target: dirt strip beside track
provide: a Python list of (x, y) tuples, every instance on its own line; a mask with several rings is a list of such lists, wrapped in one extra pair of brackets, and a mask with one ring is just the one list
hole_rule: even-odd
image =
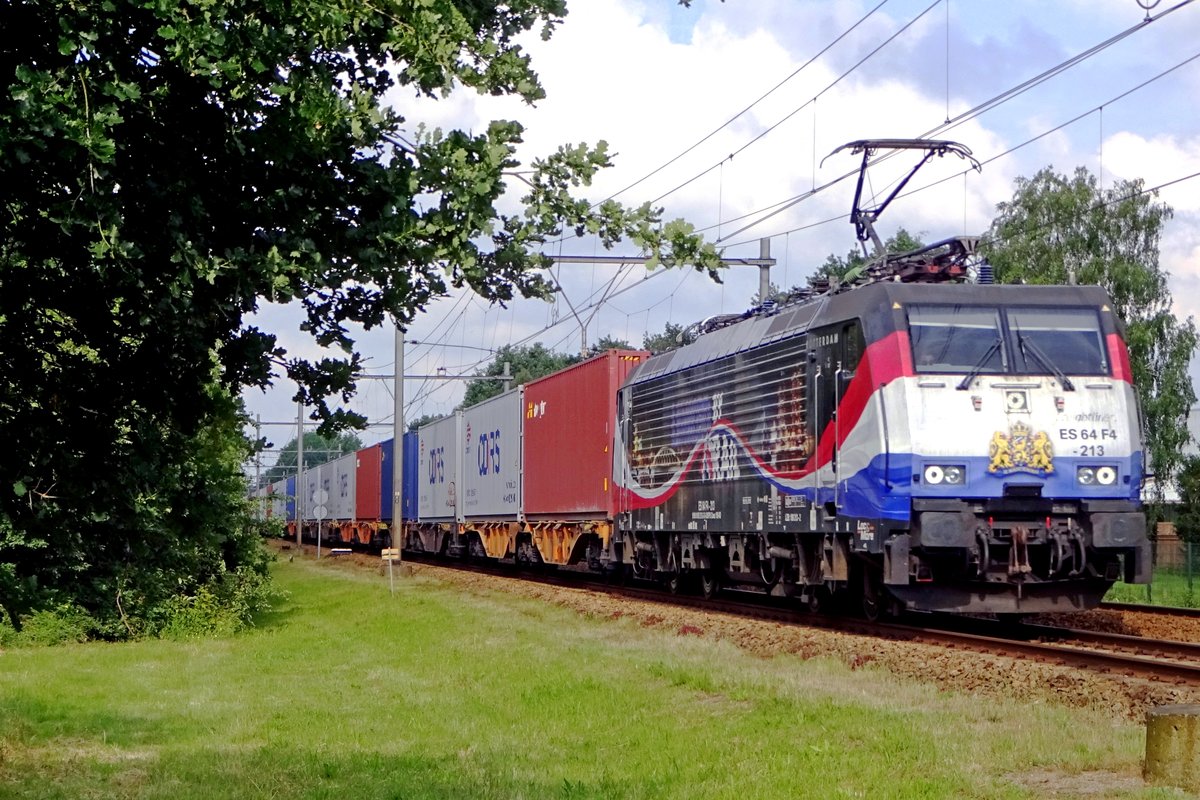
[[(1140, 721), (1151, 707), (1174, 703), (1200, 703), (1200, 687), (1180, 686), (1116, 675), (1086, 673), (1072, 668), (997, 655), (944, 648), (925, 644), (887, 641), (856, 635), (672, 606), (666, 594), (663, 603), (632, 600), (576, 588), (551, 586), (515, 577), (497, 577), (426, 564), (407, 566), (420, 576), (454, 584), (474, 592), (501, 591), (553, 604), (592, 618), (633, 620), (642, 626), (681, 636), (695, 636), (728, 641), (758, 656), (768, 658), (787, 653), (805, 659), (819, 657), (838, 659), (853, 669), (874, 667), (945, 689), (1027, 701), (1053, 703), (1099, 710), (1120, 717)], [(1080, 615), (1055, 616), (1045, 621), (1077, 627), (1180, 639), (1179, 632), (1155, 630), (1146, 613), (1095, 611)], [(331, 564), (381, 571), (379, 558), (355, 553), (328, 559)]]

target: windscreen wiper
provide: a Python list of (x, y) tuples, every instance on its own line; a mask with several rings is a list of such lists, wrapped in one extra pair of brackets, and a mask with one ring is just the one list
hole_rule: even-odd
[(1035, 343), (1027, 339), (1018, 331), (1018, 338), (1019, 346), (1023, 355), (1031, 354), (1036, 362), (1044, 369), (1050, 372), (1057, 378), (1064, 390), (1069, 391), (1075, 391), (1074, 385), (1058, 366), (1053, 363)]
[(1000, 337), (996, 337), (992, 344), (974, 366), (957, 386), (957, 390), (967, 390), (972, 382), (982, 371), (985, 365), (990, 359), (1000, 348), (1002, 341)]

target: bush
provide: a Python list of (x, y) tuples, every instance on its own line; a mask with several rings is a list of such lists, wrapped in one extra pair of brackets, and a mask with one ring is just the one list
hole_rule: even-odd
[(37, 611), (21, 618), (22, 629), (19, 633), (6, 620), (0, 624), (0, 644), (7, 646), (45, 646), (87, 641), (95, 632), (96, 622), (83, 610), (68, 603), (52, 608)]
[(228, 636), (252, 627), (256, 616), (270, 608), (273, 601), (282, 598), (282, 593), (273, 586), (269, 576), (251, 568), (239, 568), (201, 586), (191, 594), (171, 597), (150, 614), (153, 633), (161, 638), (186, 639)]

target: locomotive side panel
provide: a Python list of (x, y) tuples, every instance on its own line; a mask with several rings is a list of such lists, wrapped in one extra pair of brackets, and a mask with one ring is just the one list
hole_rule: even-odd
[(806, 529), (811, 525), (808, 513), (815, 488), (810, 463), (814, 448), (808, 416), (807, 391), (808, 374), (805, 338), (802, 334), (761, 347), (634, 383), (623, 391), (621, 463), (624, 507), (631, 512), (632, 527), (639, 530), (708, 531), (777, 531)]

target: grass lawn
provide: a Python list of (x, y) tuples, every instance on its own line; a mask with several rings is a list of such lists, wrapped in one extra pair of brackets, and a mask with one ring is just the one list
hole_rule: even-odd
[(1200, 608), (1200, 575), (1194, 575), (1190, 583), (1184, 571), (1157, 569), (1153, 572), (1151, 585), (1139, 585), (1117, 582), (1105, 595), (1105, 601), (1171, 606), (1186, 608)]
[[(465, 798), (1028, 798), (1111, 780), (1101, 797), (1175, 797), (1171, 791), (1143, 789), (1136, 780), (1143, 743), (1141, 727), (1073, 710), (945, 694), (871, 669), (853, 670), (838, 662), (788, 657), (761, 660), (720, 642), (643, 628), (628, 620), (598, 620), (502, 593), (477, 595), (420, 575), (397, 582), (397, 596), (389, 598), (386, 580), (372, 573), (299, 559), (275, 565), (277, 580), (292, 595), (251, 633), (220, 641), (99, 644), (7, 651), (0, 654), (0, 797), (59, 798)], [(1030, 775), (1042, 775), (1041, 789), (1028, 783)]]

